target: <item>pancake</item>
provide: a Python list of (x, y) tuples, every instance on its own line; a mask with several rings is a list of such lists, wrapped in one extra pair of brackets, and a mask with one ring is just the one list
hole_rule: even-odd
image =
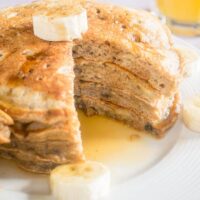
[[(1, 58), (0, 63), (0, 111), (6, 115), (1, 115), (3, 118), (0, 134), (4, 130), (1, 136), (6, 139), (0, 147), (0, 154), (4, 157), (17, 159), (19, 164), (29, 170), (47, 174), (51, 169), (57, 165), (67, 163), (82, 161), (84, 158), (79, 128), (79, 123), (74, 103), (74, 72), (73, 70), (74, 64), (72, 56), (72, 43), (68, 42), (58, 42), (56, 43), (43, 41), (33, 35), (32, 21), (26, 21), (23, 17), (23, 13), (24, 7), (18, 7), (19, 16), (12, 20), (6, 18), (4, 13), (0, 15), (1, 20), (0, 43)], [(7, 116), (11, 119), (9, 123), (5, 123)], [(4, 26), (5, 21), (9, 22)], [(30, 6), (29, 9), (35, 9)]]

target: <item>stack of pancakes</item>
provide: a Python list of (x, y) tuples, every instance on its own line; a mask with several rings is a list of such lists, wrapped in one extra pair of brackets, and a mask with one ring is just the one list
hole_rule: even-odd
[(31, 17), (32, 13), (41, 8), (42, 2), (20, 7), (8, 9), (0, 14), (0, 49), (1, 53), (0, 70), (0, 109), (13, 120), (13, 123), (6, 121), (1, 123), (9, 129), (10, 133), (9, 141), (1, 140), (0, 151), (1, 156), (17, 160), (21, 167), (36, 172), (49, 172), (49, 170), (60, 164), (67, 163), (76, 162), (84, 159), (80, 134), (79, 129), (79, 123), (75, 107), (74, 94), (74, 73), (73, 68), (74, 64), (72, 54), (72, 48), (73, 44), (70, 42), (50, 42), (44, 41), (34, 36)]
[(174, 49), (172, 40), (168, 29), (163, 25), (153, 16), (146, 12), (142, 11), (130, 10), (123, 8), (110, 5), (101, 5), (96, 3), (92, 3), (86, 6), (88, 11), (89, 29), (87, 33), (83, 36), (83, 39), (77, 42), (73, 49), (73, 53), (76, 65), (75, 70), (76, 78), (75, 87), (76, 103), (79, 108), (84, 110), (89, 115), (95, 114), (106, 115), (129, 124), (137, 129), (146, 131), (159, 137), (165, 133), (166, 129), (170, 127), (177, 117), (178, 91), (177, 91), (182, 69), (178, 52)]
[(0, 12), (0, 132), (0, 153), (2, 157), (14, 159), (25, 169), (36, 172), (46, 173), (59, 164), (76, 162), (84, 160), (78, 119), (75, 105), (89, 115), (105, 115), (124, 122), (139, 130), (146, 131), (159, 137), (163, 135), (168, 128), (172, 126), (177, 117), (178, 97), (178, 86), (181, 76), (181, 64), (178, 52), (174, 49), (170, 34), (167, 28), (154, 17), (143, 11), (130, 10), (125, 8), (91, 2), (83, 4), (88, 13), (89, 30), (82, 39), (71, 42), (50, 42), (44, 41), (33, 35), (32, 15), (43, 8), (47, 9), (51, 1), (40, 1), (34, 3), (4, 10)]

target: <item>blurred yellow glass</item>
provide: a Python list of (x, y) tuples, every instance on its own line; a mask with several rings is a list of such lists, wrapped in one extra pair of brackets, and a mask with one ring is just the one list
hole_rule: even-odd
[(164, 15), (166, 18), (167, 23), (174, 33), (178, 34), (192, 36), (196, 36), (200, 35), (200, 0), (157, 0), (157, 5), (162, 15)]

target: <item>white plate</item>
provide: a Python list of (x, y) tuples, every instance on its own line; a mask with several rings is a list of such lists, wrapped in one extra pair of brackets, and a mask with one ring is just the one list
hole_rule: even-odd
[[(134, 199), (141, 200), (180, 200), (200, 200), (200, 136), (190, 131), (184, 127), (180, 119), (169, 132), (165, 138), (161, 140), (156, 140), (143, 135), (138, 139), (132, 136), (138, 133), (129, 128), (113, 121), (108, 119), (104, 119), (97, 117), (86, 119), (82, 116), (82, 120), (87, 122), (82, 128), (84, 135), (84, 142), (86, 154), (89, 159), (101, 161), (109, 167), (112, 173), (112, 186), (110, 200), (130, 200)], [(9, 199), (22, 200), (50, 199), (49, 193), (48, 176), (31, 174), (18, 169), (12, 161), (0, 160), (0, 194), (0, 199), (3, 200)], [(196, 74), (192, 78), (186, 79), (183, 83), (181, 88), (183, 98), (193, 94), (199, 92), (200, 80), (198, 77), (200, 74)], [(198, 50), (178, 39), (175, 39), (177, 44), (185, 45), (198, 52)], [(132, 142), (129, 138), (133, 138)], [(94, 135), (94, 128), (96, 133)]]

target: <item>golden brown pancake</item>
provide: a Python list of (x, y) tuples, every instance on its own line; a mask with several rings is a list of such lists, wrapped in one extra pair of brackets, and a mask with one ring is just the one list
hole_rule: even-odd
[[(5, 132), (1, 134), (4, 140), (0, 138), (1, 143), (7, 143), (0, 146), (0, 154), (4, 157), (16, 159), (21, 166), (29, 170), (37, 172), (46, 173), (59, 164), (75, 162), (80, 161), (84, 159), (79, 128), (79, 123), (76, 112), (73, 94), (74, 88), (74, 75), (73, 68), (74, 64), (72, 56), (72, 43), (68, 42), (46, 42), (34, 36), (33, 32), (32, 21), (23, 17), (24, 14), (29, 14), (25, 10), (29, 11), (38, 9), (32, 5), (29, 7), (18, 7), (15, 11), (16, 16), (10, 18), (7, 13), (13, 13), (13, 11), (6, 11), (1, 13), (0, 17), (1, 21), (0, 25), (1, 29), (0, 34), (0, 49), (1, 53), (0, 68), (0, 106), (1, 112), (5, 113), (0, 122), (2, 125), (1, 129)], [(9, 123), (5, 123), (7, 116), (11, 119)]]

